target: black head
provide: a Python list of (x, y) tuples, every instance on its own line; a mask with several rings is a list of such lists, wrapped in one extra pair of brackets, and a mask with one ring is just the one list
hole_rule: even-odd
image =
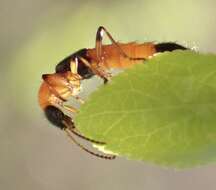
[(47, 118), (52, 124), (61, 129), (64, 129), (66, 127), (63, 123), (63, 121), (65, 117), (64, 113), (59, 109), (53, 106), (47, 106), (44, 111), (45, 111), (45, 114)]

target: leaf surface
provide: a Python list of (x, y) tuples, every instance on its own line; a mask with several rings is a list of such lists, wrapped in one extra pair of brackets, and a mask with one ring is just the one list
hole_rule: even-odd
[(79, 113), (75, 118), (75, 123), (78, 129), (85, 135), (94, 139), (106, 142), (105, 150), (111, 151), (119, 155), (135, 160), (141, 160), (165, 166), (180, 168), (196, 166), (216, 161), (216, 55), (199, 54), (191, 51), (175, 51), (175, 52), (159, 54), (143, 64), (138, 64), (114, 77), (107, 85), (103, 85), (97, 90), (91, 94), (84, 105), (82, 105)]

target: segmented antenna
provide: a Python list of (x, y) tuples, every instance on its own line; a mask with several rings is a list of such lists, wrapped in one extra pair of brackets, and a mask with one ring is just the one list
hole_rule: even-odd
[(107, 144), (105, 142), (97, 141), (84, 136), (75, 131), (73, 128), (68, 128), (72, 133), (81, 138), (88, 141), (93, 143), (102, 145)]
[(64, 130), (67, 134), (70, 139), (83, 150), (89, 153), (90, 154), (103, 159), (108, 159), (110, 160), (115, 159), (116, 156), (114, 155), (109, 156), (103, 155), (96, 153), (93, 152), (89, 150), (75, 140), (73, 136), (72, 136), (70, 132), (71, 132), (71, 130), (67, 128), (64, 129)]
[(70, 118), (66, 118), (68, 119), (67, 121), (63, 121), (63, 123), (69, 131), (73, 133), (75, 135), (87, 141), (97, 144), (102, 145), (106, 144), (105, 142), (97, 141), (84, 136), (77, 132), (75, 127), (74, 126), (74, 125)]

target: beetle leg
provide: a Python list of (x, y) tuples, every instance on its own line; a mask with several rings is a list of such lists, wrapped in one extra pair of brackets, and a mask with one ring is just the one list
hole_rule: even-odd
[(102, 49), (103, 45), (102, 44), (103, 38), (103, 34), (105, 33), (111, 42), (118, 50), (121, 55), (126, 58), (132, 60), (136, 61), (141, 60), (146, 60), (146, 58), (141, 58), (131, 57), (126, 54), (122, 49), (119, 44), (115, 41), (110, 33), (102, 26), (100, 26), (97, 31), (96, 36), (96, 44), (95, 49), (96, 47), (96, 53), (99, 64), (102, 60)]
[(91, 69), (93, 73), (94, 73), (100, 77), (104, 80), (104, 82), (105, 84), (108, 80), (109, 82), (109, 80), (111, 76), (112, 75), (103, 69), (103, 68), (96, 64), (90, 64), (87, 60), (82, 57), (79, 57), (79, 58), (85, 65)]
[(71, 72), (74, 74), (77, 74), (78, 65), (78, 61), (76, 57), (74, 62), (74, 60), (71, 60), (70, 65)]
[(62, 105), (63, 108), (72, 113), (77, 113), (79, 111), (77, 109), (69, 105)]

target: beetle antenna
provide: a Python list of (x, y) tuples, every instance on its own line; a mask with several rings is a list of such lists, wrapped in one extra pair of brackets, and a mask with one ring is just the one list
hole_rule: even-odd
[(90, 154), (103, 159), (109, 159), (110, 160), (115, 159), (116, 156), (114, 155), (108, 156), (95, 153), (89, 150), (75, 140), (74, 138), (70, 133), (71, 129), (70, 131), (68, 128), (66, 128), (64, 129), (70, 139), (83, 150), (89, 153)]
[(84, 136), (75, 131), (72, 127), (71, 129), (68, 128), (72, 133), (81, 138), (88, 141), (93, 143), (102, 145), (107, 144), (105, 142), (97, 141)]
[(106, 144), (105, 142), (97, 141), (89, 138), (83, 135), (82, 135), (75, 130), (76, 128), (74, 126), (72, 121), (70, 120), (69, 119), (67, 123), (67, 121), (63, 121), (63, 123), (70, 132), (79, 137), (83, 139), (92, 143), (103, 145)]

